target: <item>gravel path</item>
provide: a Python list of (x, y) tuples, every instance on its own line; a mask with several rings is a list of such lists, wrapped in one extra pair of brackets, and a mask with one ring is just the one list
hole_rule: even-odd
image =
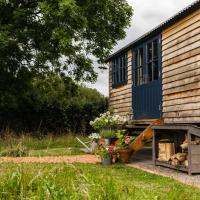
[(95, 164), (99, 162), (98, 158), (94, 155), (79, 155), (75, 156), (57, 156), (37, 157), (0, 157), (0, 163), (10, 162), (17, 163), (82, 163)]
[(200, 188), (200, 176), (199, 174), (190, 176), (187, 173), (181, 172), (180, 171), (167, 168), (158, 166), (155, 167), (153, 164), (152, 159), (152, 149), (150, 148), (145, 148), (140, 151), (137, 154), (133, 155), (132, 162), (127, 166), (131, 167), (136, 168), (144, 171), (150, 173), (167, 177), (172, 178), (181, 182), (185, 184)]

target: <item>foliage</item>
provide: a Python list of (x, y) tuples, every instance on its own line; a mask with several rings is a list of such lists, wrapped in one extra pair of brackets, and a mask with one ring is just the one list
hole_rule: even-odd
[(93, 199), (104, 200), (108, 199), (121, 200), (133, 199), (140, 200), (152, 200), (156, 199), (165, 200), (199, 200), (200, 192), (198, 188), (192, 187), (181, 183), (170, 178), (155, 175), (122, 165), (115, 165), (107, 167), (99, 165), (90, 165), (78, 164), (74, 165), (70, 164), (22, 164), (4, 163), (0, 165), (0, 199), (37, 199), (62, 200), (66, 199), (75, 200), (86, 200)]
[(91, 131), (88, 122), (94, 119), (99, 113), (104, 112), (107, 108), (107, 100), (96, 91), (77, 85), (77, 81), (86, 81), (95, 82), (97, 75), (93, 61), (97, 59), (101, 67), (105, 67), (102, 63), (118, 40), (125, 38), (125, 29), (129, 26), (132, 13), (132, 9), (128, 4), (126, 0), (56, 0), (52, 1), (42, 0), (1, 0), (0, 3), (0, 70), (0, 122), (1, 128), (9, 127), (17, 131), (33, 131), (41, 129), (45, 131), (58, 131), (84, 132)]
[(116, 145), (117, 143), (117, 149), (124, 149), (128, 148), (129, 144), (134, 140), (134, 137), (128, 136), (125, 131), (122, 131), (120, 130), (116, 132), (116, 136), (118, 139)]
[(0, 35), (0, 63), (2, 72), (10, 72), (17, 77), (21, 72), (25, 74), (29, 72), (45, 74), (50, 71), (56, 72), (61, 74), (64, 73), (70, 74), (77, 80), (82, 79), (92, 81), (96, 78), (96, 74), (93, 68), (92, 61), (89, 55), (96, 56), (101, 64), (117, 41), (125, 37), (125, 29), (129, 26), (132, 13), (132, 9), (125, 0), (91, 0), (87, 1), (79, 0), (56, 0), (52, 1), (42, 0), (19, 1), (15, 0), (2, 0), (0, 3), (0, 12), (1, 16), (0, 24), (1, 28)]
[(27, 148), (23, 146), (21, 142), (14, 148), (11, 148), (0, 152), (0, 156), (4, 156), (19, 157), (28, 156), (28, 152)]
[(117, 116), (111, 114), (110, 111), (108, 111), (102, 114), (100, 114), (100, 116), (96, 118), (95, 119), (94, 121), (90, 121), (90, 125), (95, 129), (97, 130), (104, 129), (111, 129), (116, 127), (116, 126), (120, 121), (120, 120), (119, 116), (115, 115)]
[(101, 129), (100, 132), (100, 136), (103, 138), (111, 138), (115, 137), (115, 135), (116, 131), (111, 129)]
[(41, 77), (33, 78), (30, 86), (30, 90), (25, 93), (24, 95), (20, 96), (17, 102), (15, 102), (15, 106), (9, 103), (5, 108), (5, 105), (0, 106), (0, 120), (1, 128), (7, 127), (7, 126), (16, 131), (22, 131), (31, 132), (39, 130), (46, 132), (52, 131), (61, 132), (65, 131), (77, 133), (84, 133), (92, 131), (90, 126), (89, 121), (94, 119), (99, 113), (103, 112), (107, 109), (108, 103), (106, 98), (94, 89), (86, 88), (85, 86), (77, 84), (69, 78), (63, 77), (58, 76), (50, 73), (47, 77)]
[[(0, 155), (3, 156), (52, 156), (73, 155), (78, 155), (83, 153), (80, 150), (83, 146), (77, 141), (74, 135), (69, 134), (65, 134), (57, 136), (51, 135), (53, 134), (49, 134), (46, 136), (40, 136), (39, 138), (31, 136), (27, 134), (21, 136), (17, 136), (7, 131), (7, 132), (3, 134), (5, 135), (0, 137)], [(84, 136), (78, 135), (79, 138), (83, 141), (88, 141), (88, 138)]]
[(89, 122), (95, 118), (99, 115), (99, 113), (105, 112), (108, 108), (108, 99), (102, 95), (96, 90), (94, 89), (90, 89), (83, 86), (82, 85), (79, 89), (79, 93), (77, 97), (73, 98), (70, 105), (67, 110), (68, 116), (68, 118), (67, 123), (71, 125), (71, 129), (70, 127), (71, 132), (80, 133), (85, 133), (92, 132), (92, 129), (89, 123)]
[(99, 145), (97, 149), (96, 150), (96, 155), (97, 155), (101, 158), (111, 158), (113, 153), (114, 155), (115, 153), (115, 147), (113, 146), (109, 146)]

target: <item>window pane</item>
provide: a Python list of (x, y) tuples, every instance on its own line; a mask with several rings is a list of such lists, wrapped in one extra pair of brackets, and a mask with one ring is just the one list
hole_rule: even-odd
[(139, 78), (140, 76), (139, 80), (139, 84), (142, 85), (143, 83), (143, 48), (140, 48), (139, 51), (139, 68), (140, 66), (139, 73)]
[(147, 60), (148, 62), (152, 62), (152, 43), (149, 43), (147, 46), (147, 52), (148, 56)]
[(113, 58), (112, 67), (112, 81), (113, 85), (117, 85), (123, 83), (127, 80), (127, 54), (125, 53), (119, 56), (114, 59)]
[(148, 80), (149, 82), (152, 81), (152, 63), (149, 63), (148, 66)]
[(113, 60), (112, 63), (112, 82), (115, 83), (115, 60)]
[(139, 79), (138, 74), (138, 50), (136, 50), (135, 53), (135, 58), (134, 56), (135, 61), (134, 59), (135, 67), (134, 65), (135, 71), (135, 75), (134, 73), (135, 81), (135, 86), (139, 85), (138, 84), (138, 77)]
[(154, 80), (158, 80), (158, 72), (159, 74), (158, 69), (158, 61), (154, 61), (153, 64), (153, 72)]
[(139, 72), (140, 68), (137, 68), (137, 77), (138, 77), (137, 81), (137, 85), (140, 85), (140, 70)]
[(123, 80), (125, 81), (126, 80), (126, 76), (127, 64), (127, 54), (124, 55), (123, 64)]
[(138, 72), (136, 68), (134, 76), (135, 78), (135, 86), (139, 85), (138, 84)]
[(143, 66), (143, 48), (140, 48), (139, 51), (139, 61), (140, 67)]
[(139, 85), (142, 85), (143, 83), (143, 68), (141, 66), (139, 69), (140, 78), (139, 79)]
[(124, 65), (123, 60), (123, 56), (121, 56), (120, 59), (120, 81), (123, 81), (123, 63)]
[(158, 59), (158, 40), (154, 40), (153, 43), (153, 59), (156, 60)]
[(116, 83), (120, 82), (119, 81), (119, 59), (116, 59)]
[(139, 67), (138, 66), (138, 51), (135, 51), (135, 68)]

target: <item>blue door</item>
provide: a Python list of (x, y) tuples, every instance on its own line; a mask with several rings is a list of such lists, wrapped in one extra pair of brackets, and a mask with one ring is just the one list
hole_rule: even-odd
[(161, 116), (162, 87), (161, 74), (161, 38), (162, 37), (158, 36), (133, 49), (133, 111), (135, 119), (152, 118), (160, 118)]

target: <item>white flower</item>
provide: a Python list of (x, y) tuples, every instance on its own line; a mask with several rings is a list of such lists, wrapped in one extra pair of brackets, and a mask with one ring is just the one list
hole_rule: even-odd
[(93, 133), (88, 136), (90, 139), (99, 139), (100, 137), (101, 136), (97, 133)]

